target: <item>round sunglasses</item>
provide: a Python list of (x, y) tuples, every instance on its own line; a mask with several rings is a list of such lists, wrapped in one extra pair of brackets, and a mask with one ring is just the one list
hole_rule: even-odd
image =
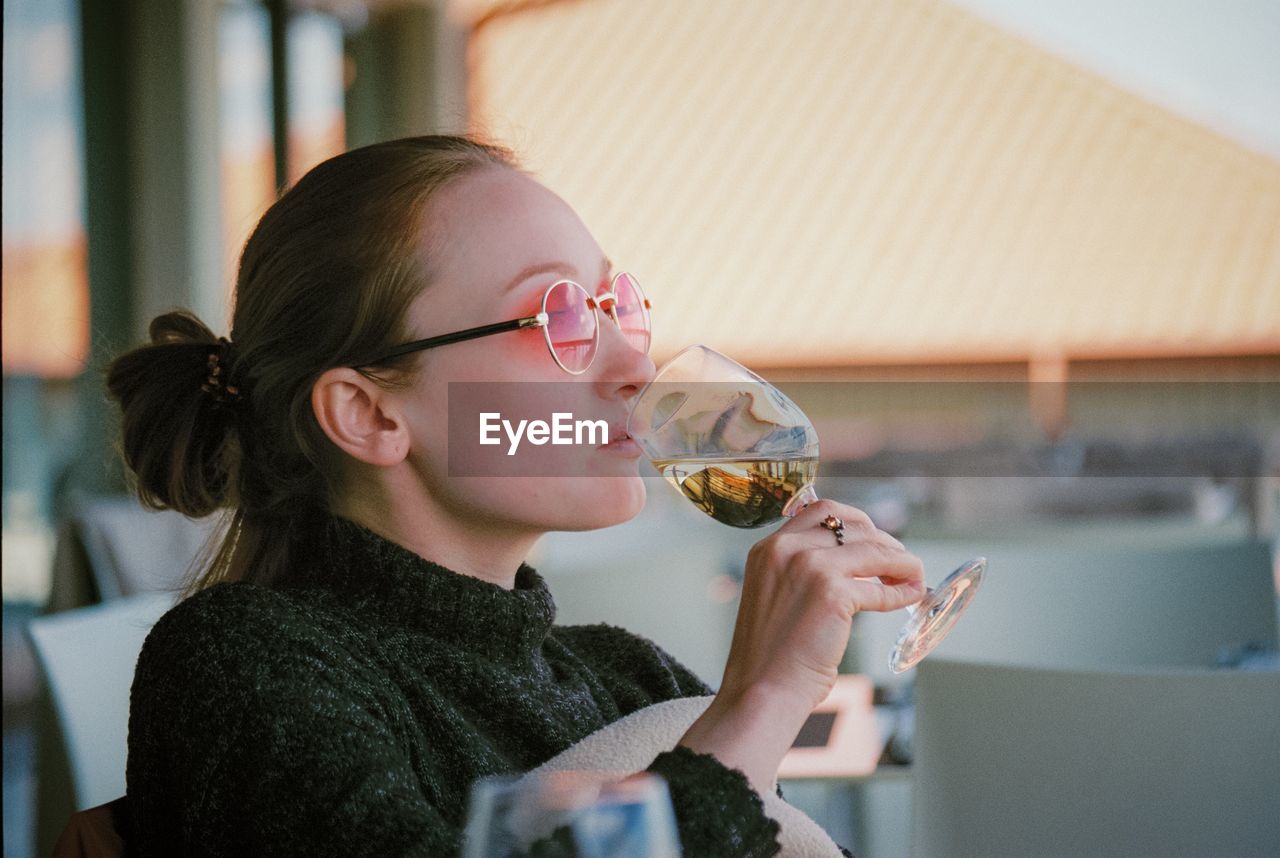
[(617, 325), (632, 347), (647, 354), (651, 342), (650, 304), (632, 275), (620, 271), (612, 280), (609, 291), (594, 297), (581, 285), (571, 280), (563, 279), (550, 284), (543, 295), (539, 312), (534, 315), (448, 333), (406, 343), (395, 348), (365, 366), (381, 364), (407, 354), (452, 343), (530, 327), (541, 327), (551, 356), (562, 370), (573, 375), (582, 374), (590, 367), (598, 350), (599, 326), (596, 310), (601, 310)]

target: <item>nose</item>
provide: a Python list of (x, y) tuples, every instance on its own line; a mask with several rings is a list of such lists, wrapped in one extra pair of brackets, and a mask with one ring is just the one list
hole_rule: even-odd
[(599, 371), (597, 382), (599, 395), (605, 399), (629, 399), (656, 376), (656, 366), (648, 354), (634, 347), (610, 316), (607, 321), (601, 318), (598, 349), (592, 369)]
[(605, 315), (617, 322), (615, 309), (617, 301), (616, 296), (611, 292), (604, 292), (589, 300), (589, 305), (597, 309)]

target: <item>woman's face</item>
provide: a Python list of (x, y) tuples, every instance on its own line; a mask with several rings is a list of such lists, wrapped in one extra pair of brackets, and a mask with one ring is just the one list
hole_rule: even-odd
[[(541, 328), (531, 327), (453, 343), (421, 352), (414, 385), (399, 393), (411, 432), (409, 459), (421, 491), (453, 514), (527, 531), (594, 529), (630, 520), (644, 507), (645, 489), (638, 450), (601, 449), (599, 440), (568, 445), (520, 443), (510, 456), (511, 440), (503, 428), (489, 434), (501, 443), (480, 446), (480, 412), (497, 413), (514, 428), (522, 418), (552, 422), (554, 411), (624, 427), (631, 399), (656, 371), (648, 356), (630, 345), (614, 322), (598, 310), (599, 338), (593, 363), (582, 375), (568, 375), (553, 361)], [(416, 339), (537, 314), (548, 285), (571, 278), (594, 296), (608, 290), (613, 272), (604, 253), (570, 206), (539, 183), (518, 171), (494, 167), (463, 177), (437, 192), (427, 209), (420, 248), (429, 286), (410, 308), (408, 331)]]

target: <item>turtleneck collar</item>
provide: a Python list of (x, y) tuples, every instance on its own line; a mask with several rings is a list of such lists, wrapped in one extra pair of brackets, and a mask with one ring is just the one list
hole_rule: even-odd
[(330, 517), (321, 523), (321, 529), (285, 585), (320, 586), (332, 591), (353, 610), (369, 616), (373, 622), (406, 628), (498, 661), (524, 661), (539, 651), (555, 618), (555, 606), (544, 579), (528, 563), (520, 563), (512, 590), (450, 569), (429, 560), (343, 517)]

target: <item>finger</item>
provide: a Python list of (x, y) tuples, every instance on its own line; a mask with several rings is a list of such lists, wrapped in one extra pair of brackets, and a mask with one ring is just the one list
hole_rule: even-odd
[(820, 526), (822, 522), (829, 514), (843, 520), (846, 537), (855, 531), (866, 531), (874, 529), (874, 525), (868, 515), (858, 508), (827, 499), (820, 499), (801, 508), (796, 515), (782, 525), (777, 532), (803, 531)]
[[(857, 541), (870, 541), (889, 551), (907, 551), (905, 545), (888, 532), (877, 528), (873, 524), (865, 527), (857, 526), (852, 528), (846, 523), (844, 530), (844, 540), (846, 544)], [(805, 535), (811, 537), (817, 534), (818, 544), (823, 545), (829, 544), (839, 545), (838, 541), (832, 538), (823, 541), (821, 530), (834, 538), (834, 532), (820, 524), (817, 529), (811, 529)]]
[(918, 603), (925, 595), (926, 591), (923, 585), (919, 583), (911, 584), (904, 582), (885, 583), (874, 579), (857, 578), (848, 580), (849, 597), (854, 610), (889, 611), (897, 610)]
[(923, 586), (923, 565), (920, 559), (909, 552), (872, 540), (858, 542), (831, 548), (833, 560), (845, 576), (851, 578), (878, 578), (890, 585)]
[(876, 529), (871, 538), (890, 548), (902, 551), (906, 551), (904, 544), (887, 531)]
[(836, 515), (844, 524), (842, 539), (837, 539), (834, 531), (823, 524), (825, 517), (819, 509), (816, 523), (806, 517), (801, 523), (791, 527), (780, 528), (773, 536), (791, 541), (798, 535), (804, 535), (798, 545), (821, 547), (828, 545), (838, 545), (865, 539), (870, 539), (890, 550), (905, 551), (905, 546), (891, 534), (876, 527), (869, 516), (856, 508), (838, 503), (834, 508), (846, 515)]

